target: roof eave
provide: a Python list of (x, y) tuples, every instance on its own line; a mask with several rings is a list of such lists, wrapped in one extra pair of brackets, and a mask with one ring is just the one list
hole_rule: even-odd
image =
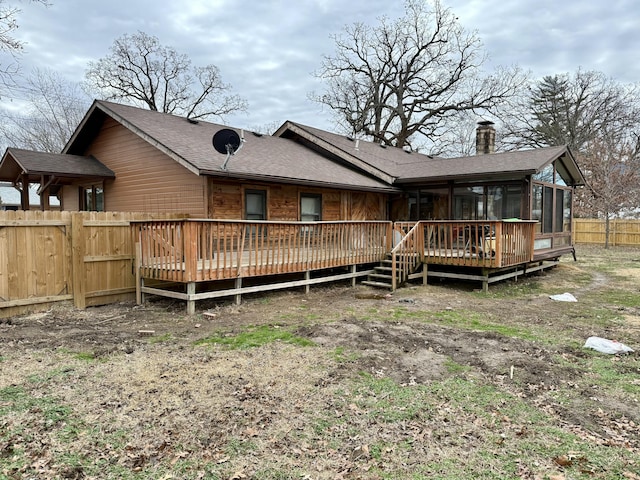
[(437, 176), (407, 177), (401, 177), (397, 179), (395, 183), (403, 185), (421, 183), (431, 183), (455, 181), (485, 181), (498, 180), (521, 179), (536, 172), (537, 171), (529, 169), (527, 170), (514, 170), (506, 172), (486, 172), (470, 174), (443, 175)]
[(287, 121), (272, 135), (279, 137), (288, 130), (308, 141), (313, 143), (324, 150), (340, 158), (345, 162), (390, 185), (394, 183), (396, 177), (389, 174), (352, 155), (329, 142), (322, 139), (293, 122)]
[(90, 117), (98, 110), (109, 116), (139, 137), (196, 175), (201, 175), (200, 169), (172, 150), (155, 138), (149, 135), (134, 124), (112, 110), (102, 102), (96, 100), (63, 150), (63, 153), (68, 152), (80, 135), (80, 133), (88, 122)]
[(569, 146), (566, 146), (566, 150), (565, 153), (570, 157), (571, 163), (570, 167), (573, 167), (570, 172), (573, 177), (574, 175), (574, 186), (582, 186), (587, 184), (586, 180)]
[(219, 170), (202, 170), (200, 174), (208, 176), (218, 177), (236, 180), (263, 181), (263, 182), (310, 186), (311, 187), (363, 191), (392, 193), (396, 193), (401, 191), (400, 189), (392, 186), (385, 186), (381, 185), (380, 187), (343, 184), (332, 182), (325, 182), (307, 179), (298, 179), (285, 177), (236, 172)]

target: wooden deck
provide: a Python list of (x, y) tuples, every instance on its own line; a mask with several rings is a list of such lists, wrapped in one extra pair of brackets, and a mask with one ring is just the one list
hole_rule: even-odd
[[(136, 270), (137, 298), (140, 303), (145, 292), (187, 300), (187, 311), (194, 312), (196, 300), (235, 295), (238, 302), (241, 294), (250, 292), (309, 285), (322, 282), (361, 277), (373, 272), (361, 267), (378, 263), (389, 257), (392, 262), (392, 291), (406, 281), (422, 265), (446, 265), (498, 271), (507, 267), (528, 264), (534, 258), (534, 221), (429, 221), (392, 223), (384, 221), (308, 222), (261, 222), (184, 219), (180, 220), (132, 222), (136, 243)], [(281, 282), (276, 280), (260, 286), (243, 286), (242, 279), (280, 275), (304, 274), (303, 278)], [(196, 283), (234, 279), (234, 287), (223, 291), (196, 292)], [(186, 293), (145, 285), (145, 280), (186, 285)], [(312, 279), (311, 272), (325, 272)]]
[[(235, 288), (226, 291), (225, 295), (238, 295), (255, 291), (306, 285), (367, 275), (369, 271), (358, 271), (358, 266), (380, 262), (386, 254), (391, 241), (391, 222), (368, 221), (358, 222), (269, 222), (195, 220), (134, 222), (137, 250), (136, 254), (137, 298), (140, 303), (144, 292), (186, 299), (188, 311), (193, 312), (195, 300), (217, 297), (223, 295), (216, 291), (196, 293), (196, 283), (222, 280), (235, 280)], [(304, 278), (293, 282), (271, 283), (260, 288), (242, 286), (242, 278), (304, 273)], [(182, 293), (145, 286), (144, 279), (186, 284), (188, 292)], [(346, 267), (347, 273), (330, 272), (318, 278), (311, 278), (310, 272), (342, 268)]]

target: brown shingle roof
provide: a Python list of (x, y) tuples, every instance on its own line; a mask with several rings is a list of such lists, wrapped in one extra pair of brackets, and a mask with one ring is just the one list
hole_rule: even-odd
[(226, 156), (215, 151), (212, 145), (212, 136), (225, 126), (203, 121), (193, 123), (182, 117), (104, 101), (96, 101), (64, 150), (67, 154), (84, 151), (84, 138), (79, 133), (85, 126), (88, 130), (95, 129), (96, 116), (108, 115), (195, 173), (205, 175), (281, 182), (353, 189), (393, 191), (394, 187), (359, 171), (351, 166), (338, 164), (292, 140), (264, 135), (259, 136), (247, 131), (244, 132), (245, 142), (242, 149), (229, 159), (226, 171), (221, 169)]
[(346, 136), (287, 121), (276, 134), (290, 137), (298, 136), (316, 145), (331, 145), (334, 152), (346, 160), (362, 162), (374, 169), (394, 178), (393, 183), (405, 183), (473, 178), (517, 177), (538, 172), (551, 161), (564, 156), (569, 157), (565, 163), (576, 184), (581, 184), (585, 181), (574, 161), (570, 151), (566, 146), (559, 146), (456, 158), (444, 158), (434, 157), (414, 152), (409, 153), (403, 149), (391, 147), (382, 148), (378, 143), (361, 140), (357, 141)]
[(91, 157), (40, 152), (14, 148), (8, 148), (0, 163), (0, 180), (15, 181), (18, 175), (23, 173), (35, 178), (41, 175), (53, 175), (58, 177), (77, 178), (113, 178), (116, 174), (96, 159)]
[(97, 132), (106, 114), (111, 117), (196, 174), (254, 180), (261, 180), (351, 189), (394, 191), (398, 184), (464, 179), (514, 178), (537, 172), (556, 158), (563, 158), (577, 185), (585, 182), (568, 148), (563, 146), (456, 158), (437, 158), (392, 147), (383, 148), (377, 143), (359, 140), (292, 122), (286, 122), (273, 137), (245, 132), (245, 142), (241, 150), (229, 160), (226, 171), (221, 169), (226, 157), (214, 150), (211, 141), (214, 134), (225, 126), (204, 121), (190, 122), (186, 118), (106, 101), (95, 101), (63, 152), (69, 154), (83, 153), (93, 133)]
[(430, 180), (441, 179), (452, 179), (462, 177), (490, 177), (499, 175), (522, 176), (540, 171), (546, 165), (566, 152), (566, 147), (550, 147), (527, 150), (453, 158), (436, 158), (425, 161), (417, 159), (413, 162), (404, 164), (402, 173), (399, 177), (399, 182), (403, 183), (420, 179)]

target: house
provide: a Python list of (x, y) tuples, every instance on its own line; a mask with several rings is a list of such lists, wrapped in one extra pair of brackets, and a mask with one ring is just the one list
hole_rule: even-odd
[[(403, 282), (423, 264), (425, 280), (428, 264), (480, 270), (486, 286), (489, 273), (574, 252), (571, 240), (572, 190), (585, 182), (569, 149), (563, 146), (493, 154), (495, 131), (491, 123), (483, 122), (477, 130), (477, 156), (451, 159), (438, 158), (336, 134), (288, 121), (272, 136), (240, 131), (241, 142), (225, 155), (215, 151), (211, 141), (225, 126), (103, 101), (95, 101), (60, 155), (53, 155), (8, 148), (0, 162), (0, 178), (22, 188), (37, 181), (42, 198), (57, 197), (63, 210), (92, 210), (183, 213), (203, 222), (176, 224), (141, 224), (137, 228), (138, 235), (145, 236), (150, 255), (142, 254), (144, 263), (164, 259), (152, 267), (139, 266), (143, 277), (165, 269), (169, 257), (173, 263), (170, 271), (182, 271), (165, 279), (190, 284), (185, 299), (199, 298), (194, 285), (199, 282), (302, 271), (383, 261), (386, 254), (391, 255), (390, 266), (381, 265), (378, 271), (365, 271), (373, 277), (393, 277), (392, 288), (396, 287), (396, 272)], [(444, 272), (430, 269), (428, 275), (448, 275), (466, 278), (457, 271)], [(356, 222), (346, 227), (340, 224), (328, 227), (325, 222)], [(187, 273), (187, 255), (196, 256)], [(301, 227), (290, 222), (322, 222)], [(310, 257), (290, 254), (304, 250)], [(263, 267), (277, 258), (278, 266)], [(335, 258), (327, 259), (327, 251), (335, 252)], [(248, 252), (251, 266), (243, 264)], [(411, 257), (414, 263), (400, 265)], [(208, 218), (217, 220), (215, 229)], [(49, 208), (45, 199), (40, 208)], [(207, 263), (207, 273), (199, 270)]]
[[(97, 100), (92, 106), (64, 150), (62, 154), (94, 157), (115, 173), (115, 177), (95, 184), (83, 184), (84, 188), (100, 192), (105, 211), (171, 212), (185, 213), (197, 218), (276, 220), (296, 221), (305, 219), (322, 220), (386, 219), (385, 196), (397, 189), (393, 186), (328, 158), (295, 142), (280, 138), (247, 132), (242, 150), (232, 157), (224, 168), (225, 157), (214, 150), (211, 138), (224, 126)], [(63, 186), (61, 196), (63, 209), (86, 208), (76, 187)]]
[(444, 220), (499, 220), (515, 218), (525, 220), (536, 220), (535, 248), (539, 259), (548, 258), (573, 252), (571, 237), (572, 201), (574, 187), (584, 184), (584, 179), (569, 148), (563, 146), (490, 154), (494, 148), (495, 130), (491, 122), (482, 122), (477, 131), (477, 155), (471, 157), (449, 158), (435, 158), (370, 142), (357, 141), (345, 136), (287, 122), (275, 134), (293, 139), (312, 148), (321, 149), (325, 155), (333, 155), (345, 162), (357, 165), (356, 161), (368, 165), (371, 175), (380, 170), (388, 177), (380, 177), (384, 182), (391, 176), (393, 185), (402, 192), (389, 194), (389, 219), (393, 221)]

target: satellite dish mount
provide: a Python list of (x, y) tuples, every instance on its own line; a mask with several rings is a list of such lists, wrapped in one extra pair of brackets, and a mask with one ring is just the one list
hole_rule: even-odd
[(212, 143), (215, 150), (219, 153), (226, 154), (226, 158), (221, 168), (222, 170), (226, 171), (228, 162), (229, 162), (231, 156), (241, 149), (245, 141), (243, 132), (241, 129), (241, 136), (234, 130), (224, 128), (215, 133), (212, 139)]

